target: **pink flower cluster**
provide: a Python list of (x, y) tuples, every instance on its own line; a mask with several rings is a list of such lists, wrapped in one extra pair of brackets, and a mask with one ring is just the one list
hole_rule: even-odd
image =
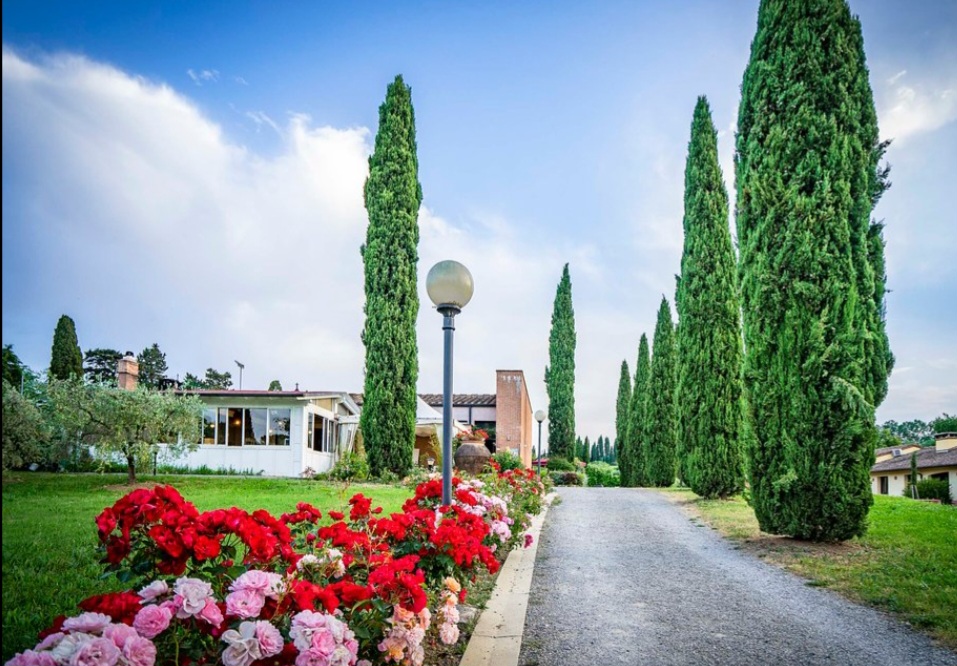
[(224, 632), (221, 639), (228, 645), (221, 655), (224, 666), (248, 666), (257, 660), (278, 655), (282, 652), (284, 642), (280, 631), (268, 621), (243, 621), (237, 629), (231, 629)]
[(306, 610), (299, 613), (293, 617), (290, 632), (290, 637), (299, 653), (295, 662), (296, 666), (351, 666), (356, 663), (359, 646), (354, 634), (345, 623), (331, 614)]
[(462, 588), (454, 578), (449, 577), (444, 580), (444, 589), (441, 595), (442, 603), (438, 611), (438, 615), (441, 622), (439, 629), (439, 637), (444, 644), (449, 645), (457, 643), (460, 632), (458, 627), (459, 615), (457, 607), (458, 595)]
[(161, 580), (155, 581), (141, 590), (139, 594), (143, 601), (144, 606), (136, 615), (133, 621), (133, 627), (143, 636), (152, 639), (164, 632), (169, 626), (173, 618), (184, 619), (194, 618), (216, 628), (220, 627), (224, 620), (223, 613), (217, 604), (210, 584), (198, 578), (181, 577), (175, 582), (171, 598), (165, 598), (171, 594), (166, 582)]
[(26, 650), (7, 662), (7, 666), (61, 666), (67, 664), (71, 666), (154, 666), (157, 654), (156, 647), (150, 639), (140, 634), (136, 629), (125, 624), (114, 623), (109, 616), (99, 613), (86, 612), (78, 616), (66, 619), (63, 623), (60, 631), (48, 635), (32, 650)]
[(424, 650), (421, 644), (431, 623), (431, 614), (428, 608), (423, 608), (418, 614), (404, 609), (399, 606), (395, 606), (393, 616), (389, 619), (390, 630), (378, 647), (379, 651), (383, 653), (385, 663), (393, 662), (405, 666), (421, 666), (424, 660)]
[(245, 572), (236, 579), (229, 588), (231, 592), (225, 599), (227, 614), (233, 616), (245, 619), (258, 617), (268, 598), (278, 600), (284, 590), (283, 578), (278, 574), (254, 569)]

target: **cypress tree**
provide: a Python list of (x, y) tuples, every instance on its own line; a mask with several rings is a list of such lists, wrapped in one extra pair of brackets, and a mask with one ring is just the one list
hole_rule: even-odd
[(648, 485), (663, 487), (671, 486), (675, 482), (677, 437), (676, 389), (677, 375), (673, 320), (667, 300), (663, 296), (659, 310), (653, 344), (653, 356), (649, 386), (646, 392), (645, 423), (643, 430), (644, 473)]
[(755, 512), (763, 531), (814, 540), (844, 540), (863, 533), (872, 501), (869, 476), (875, 438), (874, 411), (886, 392), (886, 381), (892, 362), (883, 325), (883, 245), (881, 225), (870, 221), (871, 210), (887, 185), (887, 171), (878, 167), (886, 145), (879, 142), (860, 25), (843, 0), (762, 0), (749, 62), (743, 78), (736, 149), (737, 223), (745, 350), (744, 378), (749, 410), (749, 474)]
[[(620, 376), (616, 406), (616, 419), (615, 423), (616, 431), (616, 441), (621, 442), (625, 442), (629, 419), (629, 412), (632, 390), (631, 378), (627, 361), (623, 360), (621, 366)], [(627, 472), (624, 469), (620, 470), (623, 477), (631, 471)], [(607, 463), (607, 457), (609, 452), (605, 450), (605, 458)]]
[(379, 107), (379, 125), (364, 192), (369, 221), (365, 243), (362, 248), (365, 274), (366, 318), (362, 339), (366, 349), (364, 399), (360, 421), (371, 473), (377, 476), (388, 470), (402, 476), (411, 466), (414, 442), (418, 364), (415, 326), (418, 312), (417, 273), (419, 229), (417, 219), (422, 197), (418, 176), (414, 115), (410, 89), (398, 75), (388, 87), (385, 102)]
[(734, 253), (728, 222), (728, 198), (718, 160), (717, 137), (706, 97), (699, 97), (694, 111), (685, 175), (684, 246), (676, 299), (679, 322), (677, 337), (678, 376), (679, 476), (697, 494), (708, 498), (725, 497), (740, 492), (743, 487), (743, 470), (741, 437), (742, 353), (740, 314)]
[(565, 458), (571, 460), (575, 453), (575, 399), (574, 395), (576, 338), (570, 276), (567, 263), (565, 264), (555, 297), (549, 341), (549, 365), (546, 369), (545, 378), (549, 404), (549, 418), (548, 449), (552, 456)]
[(54, 334), (51, 355), (50, 374), (53, 378), (64, 380), (74, 377), (83, 377), (83, 356), (78, 343), (74, 321), (68, 315), (62, 315), (58, 321)]
[(590, 462), (591, 458), (590, 453), (592, 445), (590, 441), (588, 436), (586, 436), (583, 443), (582, 451), (582, 455), (581, 459), (585, 462)]
[(640, 341), (636, 370), (628, 412), (628, 425), (624, 439), (619, 439), (617, 453), (621, 474), (621, 486), (633, 487), (645, 485), (646, 479), (644, 462), (645, 458), (643, 449), (644, 435), (645, 407), (651, 372), (651, 360), (647, 337), (643, 332)]

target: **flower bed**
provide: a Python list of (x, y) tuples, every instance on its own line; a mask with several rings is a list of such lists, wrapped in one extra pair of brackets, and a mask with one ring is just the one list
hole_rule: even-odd
[(457, 602), (464, 600), (479, 571), (496, 572), (509, 549), (528, 544), (527, 523), (542, 507), (543, 486), (530, 470), (496, 472), (473, 479), (455, 478), (454, 503), (442, 508), (440, 478), (421, 483), (400, 511), (386, 516), (360, 493), (349, 501), (348, 513), (331, 511), (325, 516), (305, 502), (278, 518), (262, 510), (250, 513), (236, 508), (200, 512), (170, 485), (132, 491), (96, 517), (96, 524), (106, 567), (131, 589), (84, 599), (76, 616), (59, 618), (38, 637), (41, 642), (6, 662), (11, 665), (132, 666), (211, 664), (221, 662), (229, 666), (393, 664), (423, 664), (423, 641), (428, 633), (447, 645), (459, 640)]

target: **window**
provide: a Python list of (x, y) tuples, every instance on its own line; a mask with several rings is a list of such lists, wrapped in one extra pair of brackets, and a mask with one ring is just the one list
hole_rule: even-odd
[(879, 479), (879, 493), (885, 495), (889, 494), (888, 480), (888, 476), (880, 476)]
[(330, 453), (335, 451), (338, 435), (338, 424), (332, 420), (316, 414), (310, 414), (311, 425), (309, 430), (308, 447), (313, 450), (317, 451)]
[(212, 407), (203, 409), (201, 443), (209, 445), (227, 445), (232, 447), (251, 446), (290, 446), (291, 408), (246, 408)]
[(228, 410), (223, 407), (219, 407), (217, 411), (217, 427), (216, 444), (225, 446), (229, 420)]
[(207, 408), (203, 410), (201, 444), (216, 444), (217, 408)]
[(290, 443), (290, 433), (291, 413), (291, 409), (277, 409), (271, 408), (268, 410), (269, 418), (269, 430), (268, 441), (269, 445), (280, 446), (288, 446)]
[(263, 408), (247, 408), (242, 410), (244, 418), (244, 434), (243, 445), (266, 445), (267, 441), (267, 409)]
[(242, 446), (243, 440), (243, 409), (239, 408), (225, 408), (227, 415), (227, 438), (226, 442), (228, 446)]

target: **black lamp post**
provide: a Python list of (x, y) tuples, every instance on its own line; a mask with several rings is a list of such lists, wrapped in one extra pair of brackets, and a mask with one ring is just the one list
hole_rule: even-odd
[(452, 431), (452, 386), (454, 318), (471, 299), (474, 288), (472, 276), (468, 269), (460, 263), (452, 260), (445, 260), (437, 263), (430, 270), (426, 279), (426, 286), (428, 294), (443, 318), (444, 344), (443, 422), (442, 461), (443, 491), (442, 505), (451, 505), (452, 453), (451, 449)]
[(546, 412), (543, 410), (539, 410), (535, 412), (534, 416), (538, 423), (538, 452), (537, 463), (539, 476), (541, 476), (541, 459), (542, 453), (541, 449), (542, 423), (546, 417)]

